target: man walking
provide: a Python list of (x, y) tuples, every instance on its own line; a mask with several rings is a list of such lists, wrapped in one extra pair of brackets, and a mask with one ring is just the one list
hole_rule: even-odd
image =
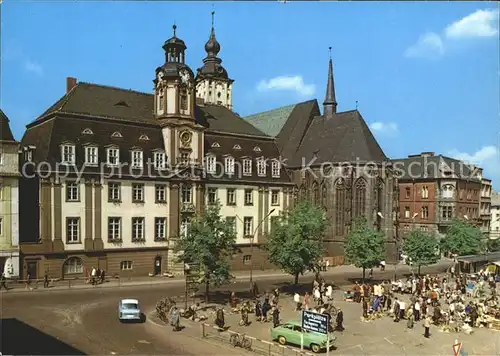
[(0, 279), (0, 289), (1, 291), (2, 287), (6, 289), (7, 291), (9, 290), (6, 284), (6, 281), (5, 272), (2, 272)]
[(424, 320), (424, 324), (423, 325), (425, 330), (424, 335), (425, 338), (429, 338), (430, 336), (430, 328), (431, 320), (429, 316), (426, 316)]
[(339, 308), (337, 313), (336, 320), (336, 326), (335, 330), (338, 331), (344, 331), (343, 322), (344, 317), (343, 316), (343, 311)]
[(48, 288), (49, 286), (49, 281), (48, 274), (49, 273), (45, 272), (44, 277), (44, 288)]

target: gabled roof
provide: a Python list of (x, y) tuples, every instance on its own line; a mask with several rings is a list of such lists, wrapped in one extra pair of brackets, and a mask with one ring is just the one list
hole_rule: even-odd
[(15, 142), (15, 139), (10, 128), (9, 121), (9, 120), (2, 110), (0, 108), (0, 141), (10, 141)]
[(286, 123), (289, 117), (293, 110), (298, 104), (290, 105), (267, 111), (259, 113), (244, 117), (243, 119), (251, 124), (266, 134), (270, 136), (275, 137), (279, 134), (283, 127)]
[(292, 166), (301, 166), (303, 157), (308, 163), (315, 157), (313, 165), (330, 162), (332, 163), (351, 162), (359, 161), (380, 163), (388, 160), (360, 113), (356, 110), (346, 112), (336, 113), (329, 117), (317, 116), (313, 118), (297, 151), (293, 159), (289, 164)]
[[(125, 122), (148, 124), (158, 126), (158, 121), (153, 117), (154, 99), (152, 94), (101, 85), (80, 82), (72, 89), (41, 115), (37, 121), (42, 120), (49, 115), (59, 113), (66, 113), (96, 117), (108, 118)], [(226, 107), (215, 105), (196, 106), (195, 113), (196, 121), (211, 131), (255, 136), (268, 137), (264, 133), (244, 120)]]

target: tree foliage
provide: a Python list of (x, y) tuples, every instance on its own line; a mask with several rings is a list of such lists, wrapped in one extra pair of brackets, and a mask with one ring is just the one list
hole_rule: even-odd
[(489, 252), (496, 252), (500, 251), (500, 239), (488, 239), (487, 244), (487, 248)]
[(385, 238), (384, 234), (368, 226), (366, 219), (363, 217), (357, 219), (354, 223), (353, 228), (348, 235), (345, 242), (344, 247), (345, 256), (348, 262), (353, 264), (359, 268), (363, 268), (363, 279), (367, 268), (372, 268), (385, 259)]
[(480, 229), (466, 221), (457, 219), (453, 221), (447, 230), (445, 236), (441, 241), (441, 248), (443, 252), (456, 254), (460, 256), (463, 255), (474, 255), (482, 252), (484, 246), (483, 239), (483, 235), (480, 230)]
[(409, 258), (412, 264), (418, 266), (418, 272), (420, 275), (420, 267), (430, 265), (438, 262), (440, 257), (439, 252), (439, 244), (435, 236), (418, 230), (413, 230), (406, 234), (403, 244), (403, 251)]
[(323, 254), (323, 245), (322, 241), (326, 228), (326, 221), (325, 214), (322, 208), (313, 205), (307, 201), (299, 201), (293, 208), (285, 212), (273, 225), (271, 230), (271, 234), (266, 241), (264, 247), (268, 251), (270, 261), (281, 268), (288, 273), (295, 276), (295, 282), (297, 285), (299, 275), (308, 270), (314, 270)]
[(217, 204), (211, 205), (201, 214), (197, 215), (191, 222), (185, 237), (180, 237), (177, 242), (175, 249), (179, 254), (178, 261), (185, 263), (192, 263), (199, 264), (203, 279), (199, 282), (204, 282), (206, 287), (206, 297), (208, 300), (209, 288), (210, 284), (217, 286), (229, 281), (232, 277), (230, 271), (229, 260), (237, 250), (236, 243), (236, 235), (234, 229), (233, 224), (220, 216), (220, 204), (218, 201)]

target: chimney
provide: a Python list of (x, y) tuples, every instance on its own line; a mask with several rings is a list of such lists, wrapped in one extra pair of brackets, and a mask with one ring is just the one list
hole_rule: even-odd
[(77, 78), (71, 77), (67, 77), (66, 80), (66, 93), (69, 93), (77, 84)]

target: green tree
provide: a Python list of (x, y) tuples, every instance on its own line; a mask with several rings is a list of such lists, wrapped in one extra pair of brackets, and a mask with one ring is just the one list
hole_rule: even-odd
[(271, 234), (266, 241), (264, 246), (269, 254), (269, 260), (274, 264), (281, 267), (281, 269), (294, 276), (294, 283), (298, 283), (299, 275), (308, 270), (315, 270), (318, 265), (318, 261), (323, 255), (323, 238), (326, 228), (326, 220), (324, 210), (321, 208), (313, 205), (307, 201), (299, 201), (295, 206), (284, 213), (273, 225), (271, 230)]
[(447, 228), (445, 236), (441, 241), (441, 248), (443, 252), (456, 254), (460, 256), (477, 254), (483, 251), (484, 244), (483, 241), (483, 235), (479, 228), (478, 228), (467, 221), (458, 219), (453, 221), (451, 225)]
[(409, 258), (412, 264), (418, 266), (418, 274), (420, 275), (421, 266), (425, 266), (433, 264), (439, 261), (439, 244), (435, 236), (423, 232), (419, 230), (413, 230), (406, 234), (403, 243), (403, 251)]
[(178, 257), (179, 262), (199, 264), (202, 275), (200, 282), (205, 283), (205, 298), (208, 302), (210, 285), (218, 286), (229, 281), (232, 277), (230, 271), (229, 260), (237, 250), (236, 244), (236, 236), (232, 222), (228, 221), (224, 218), (220, 216), (220, 204), (218, 201), (216, 204), (208, 206), (204, 213), (197, 215), (191, 222), (185, 237), (180, 237), (177, 242), (175, 249), (179, 254)]
[(368, 226), (366, 219), (363, 217), (357, 219), (354, 223), (353, 229), (351, 230), (346, 239), (344, 246), (345, 256), (348, 262), (353, 264), (357, 267), (363, 269), (363, 281), (365, 278), (365, 273), (367, 268), (372, 268), (385, 259), (385, 238), (384, 234)]
[(500, 239), (488, 239), (487, 244), (487, 248), (489, 252), (496, 252), (500, 251)]

